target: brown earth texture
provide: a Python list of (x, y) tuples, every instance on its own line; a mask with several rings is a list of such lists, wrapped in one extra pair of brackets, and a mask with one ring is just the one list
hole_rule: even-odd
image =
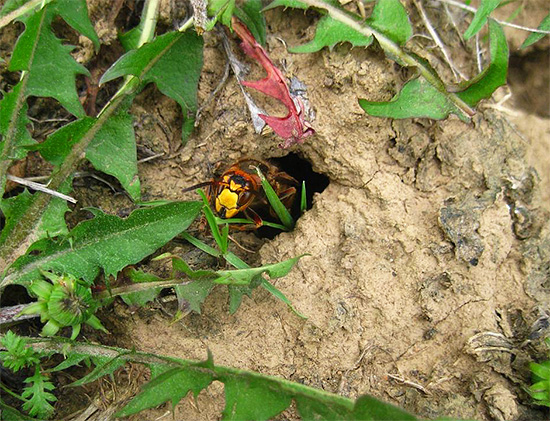
[[(534, 404), (524, 389), (530, 385), (529, 361), (542, 361), (548, 354), (542, 342), (548, 334), (550, 305), (550, 44), (548, 37), (524, 50), (518, 49), (527, 33), (505, 27), (511, 54), (508, 86), (499, 89), (491, 100), (483, 101), (469, 124), (453, 116), (443, 121), (424, 119), (396, 120), (367, 116), (356, 99), (390, 100), (412, 73), (389, 60), (377, 46), (366, 49), (343, 44), (311, 54), (290, 54), (287, 49), (313, 38), (318, 13), (279, 8), (267, 12), (267, 51), (288, 80), (300, 87), (316, 135), (286, 150), (278, 147), (281, 140), (271, 133), (256, 134), (240, 87), (232, 73), (225, 79), (227, 58), (218, 32), (205, 33), (204, 66), (199, 86), (200, 119), (186, 146), (181, 144), (181, 112), (178, 106), (150, 85), (133, 105), (139, 158), (163, 154), (138, 166), (144, 200), (197, 200), (195, 192), (182, 193), (182, 189), (210, 179), (214, 167), (248, 157), (265, 160), (290, 156), (285, 162), (291, 167), (311, 165), (318, 177), (312, 177), (313, 205), (298, 220), (295, 230), (267, 239), (250, 232), (234, 232), (230, 249), (253, 265), (272, 263), (307, 253), (287, 276), (273, 282), (308, 319), (300, 318), (283, 303), (259, 287), (234, 315), (229, 313), (227, 288), (219, 286), (207, 299), (200, 314), (192, 313), (172, 324), (176, 306), (169, 296), (141, 308), (132, 308), (117, 300), (98, 314), (112, 334), (105, 335), (86, 330), (88, 337), (106, 344), (188, 359), (205, 359), (210, 349), (217, 364), (273, 375), (352, 398), (367, 394), (400, 406), (422, 418), (451, 417), (482, 420), (548, 420), (548, 412)], [(149, 374), (137, 366), (130, 366), (88, 391), (89, 397), (70, 402), (72, 390), (62, 390), (56, 407), (61, 418), (105, 420), (143, 385)], [(87, 1), (93, 23), (104, 45), (96, 56), (83, 36), (76, 52), (78, 59), (99, 76), (121, 52), (115, 32), (128, 27), (131, 16), (139, 16), (139, 2)], [(474, 43), (462, 41), (452, 22), (463, 32), (472, 14), (439, 3), (423, 1), (424, 7), (457, 69), (469, 78), (477, 73)], [(174, 408), (175, 420), (219, 420), (224, 403), (223, 384), (214, 384), (194, 399), (189, 395)], [(414, 0), (405, 2), (416, 35), (407, 46), (427, 58), (445, 80), (457, 83), (442, 53), (429, 36)], [(94, 206), (119, 215), (134, 205), (122, 195), (115, 195), (102, 182), (78, 178), (74, 193), (81, 206)], [(547, 0), (514, 2), (494, 14), (504, 21), (518, 6), (522, 8), (514, 23), (535, 28), (549, 11)], [(160, 28), (169, 28), (186, 18), (187, 3), (175, 0), (161, 1)], [(217, 264), (192, 251), (183, 241), (174, 241), (162, 250), (186, 256), (199, 265)], [(262, 70), (240, 52), (235, 37), (229, 36), (234, 54), (252, 69), (246, 80), (262, 78)], [(170, 404), (129, 418), (133, 420), (172, 419)], [(283, 112), (262, 95), (248, 90), (256, 102), (276, 114)], [(141, 264), (141, 269), (161, 273), (167, 269), (155, 262)], [(291, 407), (278, 419), (298, 419), (298, 413)], [(93, 415), (69, 416), (86, 407), (94, 407)], [(344, 6), (358, 13), (358, 2)]]

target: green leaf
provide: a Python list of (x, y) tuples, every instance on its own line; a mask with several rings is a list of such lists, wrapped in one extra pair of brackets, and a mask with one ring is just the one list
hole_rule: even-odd
[(497, 8), (502, 0), (481, 0), (481, 4), (477, 10), (471, 23), (464, 34), (465, 41), (469, 39), (477, 33), (485, 24), (491, 12)]
[(26, 339), (21, 337), (9, 330), (0, 340), (1, 345), (6, 348), (6, 351), (0, 351), (0, 360), (4, 366), (15, 372), (19, 371), (22, 367), (31, 367), (37, 364), (39, 364), (40, 360), (31, 347), (28, 347)]
[(215, 284), (211, 281), (207, 279), (197, 280), (183, 285), (178, 285), (174, 287), (181, 308), (184, 301), (188, 303), (189, 309), (199, 314), (201, 313), (201, 305), (209, 294)]
[(38, 150), (44, 159), (56, 166), (60, 166), (69, 154), (74, 145), (78, 143), (94, 125), (97, 119), (87, 116), (65, 125), (47, 137), (45, 141), (30, 149)]
[(0, 103), (0, 192), (4, 191), (6, 176), (8, 169), (13, 163), (14, 160), (21, 159), (25, 157), (27, 153), (25, 147), (34, 144), (35, 142), (30, 135), (26, 126), (31, 123), (27, 116), (28, 107), (25, 100), (23, 84), (21, 81), (14, 88), (12, 92), (6, 93)]
[(127, 268), (124, 273), (134, 284), (132, 285), (125, 285), (110, 291), (113, 295), (120, 296), (125, 303), (130, 306), (138, 306), (140, 307), (157, 298), (164, 286), (155, 286), (155, 283), (161, 282), (164, 280), (155, 275), (131, 268)]
[(406, 10), (399, 0), (379, 0), (374, 7), (371, 17), (367, 20), (367, 24), (380, 32), (397, 44), (402, 45), (412, 36), (413, 30)]
[(255, 268), (251, 268), (231, 270), (220, 270), (216, 272), (220, 277), (213, 282), (225, 284), (244, 285), (250, 284), (254, 278), (264, 273), (267, 273), (271, 279), (279, 278), (287, 275), (299, 259), (305, 255), (301, 255), (284, 261)]
[(198, 82), (202, 66), (202, 54), (203, 42), (202, 38), (193, 32), (188, 31), (184, 33), (178, 32), (171, 32), (160, 36), (150, 43), (145, 44), (137, 50), (131, 50), (114, 63), (101, 78), (100, 83), (104, 83), (122, 76), (133, 75), (139, 78), (143, 86), (153, 81), (162, 93), (173, 99), (181, 106), (185, 121), (189, 120), (194, 121), (194, 116), (197, 110), (197, 96)]
[(0, 17), (3, 17), (7, 15), (12, 12), (14, 12), (18, 9), (22, 9), (26, 7), (30, 7), (30, 9), (25, 12), (25, 10), (19, 10), (18, 16), (24, 15), (26, 13), (32, 13), (33, 9), (37, 10), (42, 8), (53, 0), (44, 0), (38, 1), (34, 0), (7, 0), (0, 10)]
[(37, 365), (34, 375), (25, 379), (25, 383), (30, 383), (30, 385), (25, 387), (22, 393), (23, 398), (27, 399), (27, 401), (23, 403), (23, 409), (29, 412), (30, 416), (37, 416), (42, 419), (47, 419), (53, 414), (54, 409), (50, 402), (55, 402), (57, 399), (52, 393), (48, 392), (55, 388), (53, 384), (47, 380), (49, 379), (40, 373), (40, 369)]
[[(368, 37), (353, 29), (345, 23), (334, 19), (327, 15), (319, 20), (314, 39), (309, 43), (299, 46), (290, 48), (289, 51), (295, 53), (309, 53), (318, 51), (325, 47), (332, 48), (336, 43), (348, 42), (355, 46), (368, 46), (372, 43), (373, 37)], [(399, 0), (379, 0), (375, 6), (372, 15), (366, 22), (367, 25), (383, 34), (398, 45), (404, 44), (412, 35), (412, 28), (407, 13), (405, 9)], [(285, 1), (278, 4), (290, 7), (294, 7), (292, 1)], [(275, 7), (272, 2), (268, 8)]]
[(4, 403), (0, 397), (0, 412), (2, 415), (2, 419), (8, 421), (40, 421), (36, 419), (23, 414), (12, 407)]
[(301, 394), (295, 397), (296, 405), (301, 418), (305, 420), (332, 420), (336, 421), (340, 420), (351, 419), (350, 409), (346, 406), (341, 404), (338, 399), (331, 399), (333, 396), (327, 396), (323, 399), (312, 399), (310, 396)]
[[(532, 32), (526, 39), (523, 43), (520, 48), (521, 49), (525, 48), (537, 42), (544, 37), (548, 35), (548, 34)], [(544, 17), (537, 29), (539, 30), (550, 31), (550, 13)]]
[(76, 31), (90, 39), (94, 45), (96, 52), (99, 50), (100, 46), (99, 39), (91, 22), (88, 15), (86, 0), (57, 0), (51, 4), (54, 9), (63, 19), (67, 23)]
[(235, 9), (235, 0), (208, 0), (208, 15), (216, 18), (215, 20), (219, 22), (228, 27), (231, 27), (231, 19)]
[(470, 106), (474, 106), (481, 100), (491, 97), (492, 93), (499, 87), (506, 84), (508, 66), (509, 50), (504, 32), (499, 24), (492, 19), (489, 19), (490, 51), (490, 64), (483, 72), (471, 80), (467, 81), (465, 85), (461, 85), (461, 91), (455, 94)]
[(131, 50), (137, 49), (142, 30), (143, 30), (143, 20), (141, 20), (139, 25), (124, 33), (118, 35), (119, 40), (121, 43), (125, 51), (127, 52)]
[(165, 372), (154, 378), (144, 386), (142, 391), (120, 411), (114, 415), (117, 417), (122, 417), (134, 414), (146, 409), (155, 407), (167, 401), (171, 401), (173, 407), (192, 390), (196, 397), (201, 390), (205, 389), (213, 380), (213, 376), (208, 372), (192, 371), (185, 368), (176, 367)]
[[(546, 362), (540, 364), (532, 362), (529, 365), (530, 369), (533, 374), (536, 381), (541, 380), (550, 380), (550, 361), (546, 361)], [(548, 384), (549, 384), (550, 387), (550, 381)]]
[(8, 69), (12, 71), (28, 71), (24, 96), (52, 97), (56, 99), (71, 113), (77, 116), (83, 116), (84, 112), (77, 93), (75, 84), (76, 74), (90, 75), (86, 68), (74, 60), (70, 53), (73, 49), (73, 46), (62, 45), (60, 40), (54, 36), (51, 30), (51, 21), (58, 11), (50, 3), (38, 12), (23, 19), (25, 30), (17, 42)]
[[(95, 134), (86, 151), (86, 157), (96, 169), (117, 178), (121, 184), (134, 200), (140, 200), (140, 184), (138, 176), (137, 156), (133, 126), (133, 117), (126, 112), (130, 102), (128, 101), (126, 106), (121, 106), (117, 113), (108, 118)], [(98, 120), (91, 117), (85, 117), (68, 124), (59, 129), (48, 137), (44, 142), (32, 148), (38, 150), (44, 158), (53, 164), (58, 166), (62, 164), (74, 145), (82, 140), (94, 126)]]
[(106, 276), (114, 275), (124, 267), (138, 262), (165, 244), (188, 227), (198, 214), (201, 204), (197, 202), (178, 202), (151, 208), (138, 209), (125, 219), (105, 214), (98, 210), (94, 210), (95, 218), (82, 222), (73, 229), (66, 240), (60, 241), (45, 239), (33, 245), (28, 254), (19, 258), (12, 266), (4, 281), (6, 283), (14, 282), (25, 283), (39, 275), (39, 269), (62, 273), (71, 273), (76, 277), (92, 283), (102, 268)]
[(416, 78), (406, 83), (398, 94), (390, 102), (380, 102), (368, 101), (364, 99), (359, 99), (359, 105), (370, 115), (380, 117), (388, 117), (398, 119), (417, 117), (425, 117), (435, 119), (442, 119), (447, 117), (450, 113), (459, 112), (458, 108), (442, 93), (429, 83), (423, 78)]
[(289, 299), (279, 290), (272, 284), (264, 278), (261, 278), (261, 286), (269, 292), (284, 303), (298, 316), (303, 319), (307, 319), (307, 316), (297, 311)]
[(372, 42), (372, 37), (366, 37), (343, 23), (335, 20), (328, 16), (324, 16), (319, 20), (313, 40), (306, 44), (289, 48), (289, 52), (294, 53), (310, 53), (318, 51), (327, 46), (332, 49), (337, 43), (348, 42), (355, 46), (369, 46)]
[(71, 367), (79, 364), (84, 361), (89, 365), (89, 361), (90, 357), (84, 354), (70, 353), (72, 354), (67, 355), (64, 361), (59, 364), (55, 367), (48, 371), (54, 372), (61, 371)]
[(112, 376), (115, 371), (119, 368), (123, 367), (127, 362), (125, 359), (116, 357), (115, 358), (99, 357), (94, 357), (94, 362), (96, 363), (96, 367), (90, 373), (78, 380), (74, 382), (68, 386), (73, 387), (81, 386), (93, 382), (106, 375)]
[[(422, 78), (417, 78), (406, 83), (398, 94), (389, 102), (374, 102), (359, 98), (359, 105), (369, 114), (375, 116), (397, 118), (424, 117), (435, 119), (445, 119), (451, 112), (461, 116), (461, 112), (451, 100), (448, 94), (442, 92)], [(474, 106), (482, 99), (489, 98), (496, 89), (506, 83), (506, 78), (508, 62), (508, 49), (505, 37), (501, 27), (497, 22), (489, 19), (491, 61), (489, 67), (476, 77), (466, 82), (455, 95), (470, 106)]]
[(417, 421), (416, 417), (397, 407), (389, 404), (382, 404), (379, 400), (367, 395), (359, 397), (356, 401), (355, 406), (353, 411), (354, 419), (384, 421), (392, 421), (396, 420), (405, 421)]
[[(24, 99), (21, 90), (22, 83), (20, 82), (14, 88), (12, 92), (6, 93), (0, 103), (0, 135), (2, 135), (2, 140), (0, 143), (0, 151), (3, 160), (15, 160), (24, 158), (27, 153), (25, 146), (29, 146), (37, 143), (31, 136), (27, 129), (27, 125), (31, 123), (27, 116), (28, 106)], [(5, 139), (11, 129), (13, 132), (13, 137), (16, 142), (9, 150), (4, 150)]]
[(293, 229), (295, 223), (287, 208), (285, 207), (269, 182), (261, 172), (259, 168), (256, 168), (256, 171), (261, 181), (262, 187), (271, 206), (285, 227), (289, 230)]
[(291, 8), (307, 9), (310, 7), (305, 3), (301, 2), (297, 0), (274, 0), (262, 10), (265, 11), (278, 7)]
[(240, 19), (248, 28), (258, 43), (265, 47), (266, 43), (266, 22), (262, 10), (262, 0), (246, 0), (241, 7), (235, 8), (234, 15)]
[(212, 234), (219, 248), (222, 255), (227, 253), (228, 244), (228, 240), (227, 236), (222, 236), (222, 233), (220, 231), (214, 214), (210, 207), (209, 201), (205, 194), (202, 190), (198, 190), (199, 194), (202, 198), (203, 204), (202, 210), (204, 213)]
[[(50, 203), (43, 215), (38, 225), (37, 234), (37, 240), (44, 238), (65, 235), (68, 231), (65, 221), (64, 216), (69, 209), (66, 201), (56, 197), (51, 199)], [(33, 195), (26, 190), (18, 195), (8, 199), (0, 200), (0, 207), (6, 218), (6, 224), (0, 234), (0, 244), (2, 244), (11, 233), (16, 226), (23, 215), (32, 203)], [(60, 193), (68, 193), (71, 183), (70, 178)]]
[(86, 150), (86, 157), (93, 165), (97, 169), (105, 173), (116, 177), (124, 188), (129, 194), (133, 200), (139, 200), (140, 196), (140, 182), (138, 176), (137, 159), (137, 155), (133, 125), (133, 118), (128, 113), (126, 107), (122, 107), (116, 114), (109, 118), (96, 134)]
[(225, 390), (225, 400), (226, 404), (223, 414), (223, 420), (266, 420), (271, 418), (283, 411), (291, 404), (291, 396), (278, 389), (271, 389), (268, 383), (261, 379), (250, 377), (248, 378), (228, 377), (224, 380)]

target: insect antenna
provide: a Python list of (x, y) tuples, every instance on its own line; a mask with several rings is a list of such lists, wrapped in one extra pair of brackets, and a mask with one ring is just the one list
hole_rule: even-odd
[(212, 186), (213, 181), (209, 181), (205, 182), (199, 183), (189, 187), (182, 190), (183, 193), (187, 192), (192, 191), (198, 188), (210, 186)]

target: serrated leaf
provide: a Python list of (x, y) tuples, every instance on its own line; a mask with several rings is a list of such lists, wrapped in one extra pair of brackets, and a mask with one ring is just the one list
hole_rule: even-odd
[(455, 94), (470, 106), (474, 106), (481, 100), (491, 97), (492, 93), (499, 87), (506, 84), (508, 66), (509, 50), (504, 32), (499, 24), (491, 18), (489, 24), (490, 48), (490, 64), (481, 74), (461, 85), (461, 91)]
[(307, 9), (310, 7), (305, 3), (301, 2), (298, 0), (274, 0), (262, 10), (265, 11), (278, 7), (283, 7), (288, 8), (286, 7), (292, 8)]
[[(332, 48), (336, 43), (348, 42), (355, 46), (368, 46), (372, 43), (373, 37), (368, 37), (353, 29), (346, 24), (327, 15), (319, 20), (314, 39), (309, 43), (299, 46), (290, 48), (289, 51), (295, 53), (310, 53), (318, 51), (325, 47)], [(406, 42), (412, 34), (412, 29), (406, 11), (399, 0), (379, 0), (375, 6), (371, 17), (366, 21), (367, 25), (380, 32), (397, 44), (400, 45)], [(291, 7), (292, 2), (284, 1), (284, 6)]]
[(39, 363), (40, 360), (31, 347), (27, 347), (27, 342), (26, 338), (20, 337), (10, 330), (1, 338), (0, 342), (6, 349), (6, 351), (0, 351), (0, 360), (4, 366), (15, 372), (19, 371), (22, 367), (31, 367)]
[(26, 399), (22, 406), (24, 410), (28, 411), (31, 416), (37, 416), (42, 419), (47, 419), (54, 411), (54, 409), (50, 402), (54, 402), (58, 400), (52, 393), (48, 392), (55, 388), (53, 384), (46, 379), (49, 379), (40, 373), (40, 369), (37, 365), (34, 375), (25, 379), (25, 383), (30, 383), (30, 385), (25, 387), (21, 396)]
[(234, 13), (249, 29), (255, 38), (264, 48), (266, 44), (266, 23), (265, 18), (262, 12), (262, 0), (247, 0), (239, 7), (235, 8)]
[(124, 33), (118, 35), (118, 38), (126, 52), (133, 50), (137, 48), (143, 27), (143, 20), (141, 20), (139, 25)]
[(212, 374), (208, 372), (193, 371), (182, 368), (176, 367), (165, 372), (154, 378), (144, 386), (142, 391), (119, 412), (114, 416), (119, 417), (132, 415), (146, 409), (155, 407), (167, 401), (171, 401), (173, 407), (192, 390), (196, 397), (201, 390), (205, 389), (213, 380)]
[(138, 176), (137, 159), (137, 155), (133, 125), (133, 117), (128, 113), (126, 108), (122, 107), (117, 113), (109, 118), (96, 134), (86, 150), (86, 157), (93, 165), (97, 169), (105, 173), (116, 177), (124, 188), (129, 194), (133, 200), (139, 200), (140, 196), (140, 182)]
[(266, 272), (270, 277), (272, 279), (278, 278), (287, 275), (295, 264), (303, 255), (280, 262), (259, 267), (233, 270), (222, 270), (216, 271), (219, 277), (213, 281), (217, 283), (240, 285), (246, 285), (251, 283), (253, 279)]
[(365, 395), (360, 397), (356, 400), (353, 412), (353, 419), (384, 421), (392, 421), (396, 420), (405, 421), (416, 421), (417, 418), (400, 408), (389, 404), (384, 403), (368, 395)]
[[(523, 43), (520, 48), (521, 49), (525, 48), (537, 42), (544, 37), (548, 35), (548, 34), (532, 32), (526, 39)], [(537, 29), (539, 30), (550, 31), (550, 13), (544, 17)]]
[(402, 45), (411, 37), (413, 32), (407, 12), (400, 0), (379, 0), (374, 7), (371, 17), (367, 20), (367, 24), (380, 32), (397, 44)]
[(84, 110), (79, 100), (75, 84), (76, 74), (90, 75), (86, 68), (74, 60), (70, 53), (74, 47), (63, 45), (59, 39), (55, 37), (51, 29), (51, 21), (58, 11), (49, 3), (42, 10), (23, 19), (25, 30), (16, 43), (8, 69), (12, 71), (28, 71), (25, 92), (25, 96), (51, 97), (57, 99), (68, 111), (76, 116), (84, 116)]
[[(359, 99), (359, 105), (369, 114), (375, 116), (397, 118), (424, 117), (436, 119), (446, 118), (449, 114), (454, 113), (461, 117), (462, 113), (450, 98), (451, 93), (444, 93), (422, 78), (417, 78), (406, 83), (398, 94), (390, 102), (376, 102)], [(501, 27), (495, 20), (489, 20), (491, 61), (489, 67), (476, 77), (461, 85), (461, 91), (454, 94), (469, 106), (474, 106), (482, 99), (489, 98), (496, 89), (506, 83), (506, 78), (508, 62), (508, 49), (505, 37)]]
[(217, 21), (228, 27), (231, 27), (231, 19), (233, 15), (235, 8), (235, 0), (208, 0), (208, 15), (215, 17)]
[(464, 39), (467, 40), (469, 39), (482, 29), (485, 24), (491, 12), (497, 8), (502, 0), (481, 0), (481, 4), (477, 10), (471, 23), (467, 29), (464, 34)]
[(398, 94), (390, 102), (380, 102), (368, 101), (364, 99), (359, 99), (359, 105), (370, 115), (380, 117), (388, 117), (398, 119), (416, 117), (425, 117), (435, 119), (442, 119), (447, 117), (451, 113), (459, 113), (458, 108), (442, 93), (424, 79), (422, 78), (416, 78), (406, 83)]
[(77, 144), (92, 127), (96, 123), (96, 119), (88, 116), (82, 118), (69, 123), (65, 125), (47, 137), (45, 141), (29, 149), (38, 150), (44, 159), (56, 166), (61, 165), (75, 144)]
[(283, 411), (291, 404), (291, 395), (286, 394), (281, 390), (271, 390), (268, 383), (259, 379), (252, 377), (243, 378), (233, 377), (229, 377), (224, 380), (226, 405), (223, 414), (223, 420), (266, 420), (271, 418)]
[(311, 399), (310, 396), (299, 395), (295, 397), (297, 409), (302, 419), (307, 420), (332, 420), (336, 421), (340, 420), (351, 419), (351, 410), (337, 401), (335, 402), (327, 396), (325, 400)]
[(181, 308), (184, 299), (188, 303), (189, 309), (199, 314), (201, 313), (201, 305), (209, 294), (215, 284), (211, 281), (207, 279), (196, 280), (183, 285), (178, 285), (174, 287)]
[(289, 52), (294, 53), (310, 53), (318, 51), (325, 47), (334, 47), (337, 43), (348, 42), (355, 46), (369, 46), (372, 42), (372, 37), (366, 37), (362, 34), (354, 30), (345, 24), (335, 20), (328, 16), (324, 16), (319, 20), (313, 40), (306, 44), (289, 48)]
[[(154, 275), (130, 268), (129, 270), (125, 270), (125, 274), (135, 285), (125, 286), (118, 288), (129, 292), (117, 292), (116, 295), (121, 297), (125, 304), (136, 306), (143, 306), (149, 302), (157, 298), (163, 287), (161, 286), (155, 287), (154, 283), (163, 281), (164, 280)], [(140, 286), (139, 290), (135, 289)], [(114, 296), (115, 291), (113, 291)]]
[(89, 18), (87, 7), (86, 0), (57, 0), (51, 5), (63, 20), (78, 32), (91, 40), (94, 45), (96, 51), (98, 51), (100, 46), (99, 39)]
[[(127, 106), (119, 109), (117, 113), (108, 118), (95, 134), (86, 151), (86, 157), (96, 169), (117, 178), (133, 200), (140, 200), (140, 184), (138, 176), (137, 156), (132, 116), (127, 113)], [(85, 117), (68, 124), (59, 129), (51, 135), (42, 143), (32, 148), (39, 151), (44, 158), (55, 165), (61, 165), (75, 144), (79, 142), (96, 124), (97, 119), (90, 117)]]
[(95, 210), (95, 218), (82, 222), (73, 229), (66, 240), (60, 241), (45, 239), (33, 245), (28, 254), (19, 258), (12, 266), (4, 281), (6, 283), (14, 282), (23, 283), (30, 281), (39, 274), (39, 269), (62, 273), (70, 273), (76, 277), (92, 283), (102, 268), (106, 276), (114, 275), (124, 267), (138, 262), (165, 244), (188, 227), (198, 214), (201, 206), (200, 202), (178, 202), (150, 208), (139, 209), (131, 213), (129, 217), (124, 219)]
[(49, 371), (54, 372), (61, 371), (71, 367), (79, 364), (83, 361), (88, 361), (90, 356), (83, 354), (72, 353), (67, 355), (64, 361), (59, 364), (55, 367), (49, 370)]
[[(54, 197), (40, 219), (36, 233), (38, 239), (50, 237), (55, 237), (61, 235), (65, 235), (68, 231), (65, 221), (64, 216), (69, 209), (66, 201), (60, 198)], [(18, 195), (11, 198), (0, 200), (0, 208), (4, 214), (6, 219), (6, 224), (0, 234), (0, 245), (4, 242), (18, 223), (21, 218), (31, 205), (34, 196), (25, 190)], [(64, 194), (69, 192), (72, 179), (71, 177), (60, 192)]]
[[(32, 145), (36, 143), (27, 129), (27, 125), (31, 123), (27, 116), (28, 106), (21, 91), (22, 84), (18, 83), (11, 92), (5, 94), (0, 103), (0, 133), (2, 140), (0, 143), (0, 152), (3, 160), (13, 160), (25, 158), (27, 152), (24, 147)], [(7, 136), (12, 136), (16, 143), (8, 150), (4, 151), (5, 141)], [(8, 134), (11, 130), (14, 133)]]
[(173, 99), (181, 106), (185, 120), (193, 120), (197, 107), (197, 94), (198, 82), (202, 66), (202, 53), (203, 43), (202, 38), (193, 32), (188, 31), (184, 33), (178, 32), (171, 32), (160, 36), (150, 43), (145, 44), (137, 50), (131, 50), (114, 63), (102, 77), (100, 83), (104, 83), (122, 76), (131, 75), (138, 77), (143, 85), (153, 82), (162, 93)]
[(82, 378), (74, 382), (69, 385), (71, 387), (75, 387), (90, 383), (106, 375), (110, 375), (112, 376), (115, 371), (126, 364), (126, 360), (122, 358), (114, 357), (116, 358), (97, 357), (93, 359), (97, 366), (88, 374)]
[(550, 361), (546, 361), (546, 362), (540, 364), (532, 362), (529, 365), (530, 369), (533, 374), (535, 379), (537, 380), (541, 379), (542, 380), (550, 380)]
[[(3, 17), (10, 13), (15, 11), (25, 6), (31, 4), (31, 0), (7, 0), (0, 10), (0, 17)], [(35, 5), (26, 13), (31, 13), (33, 9), (38, 9), (44, 7), (48, 3), (53, 0), (43, 0), (38, 3), (34, 1)]]

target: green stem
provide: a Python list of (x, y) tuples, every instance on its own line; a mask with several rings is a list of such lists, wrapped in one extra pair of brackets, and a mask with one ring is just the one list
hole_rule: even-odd
[[(23, 254), (31, 243), (36, 240), (37, 229), (41, 221), (41, 217), (47, 208), (53, 196), (38, 191), (33, 197), (33, 202), (19, 220), (17, 225), (0, 250), (0, 273), (3, 273), (7, 267), (13, 263), (19, 256)], [(102, 110), (101, 114), (93, 125), (78, 143), (76, 143), (59, 168), (53, 173), (48, 187), (54, 190), (59, 190), (61, 186), (75, 171), (80, 161), (85, 158), (86, 149), (97, 133), (109, 118), (117, 112), (118, 108), (126, 98), (126, 95), (119, 95), (106, 109)], [(8, 274), (0, 283), (0, 289), (13, 282), (13, 280)], [(125, 93), (129, 95), (130, 91)]]
[(342, 23), (367, 37), (374, 36), (383, 49), (390, 54), (400, 58), (405, 63), (410, 66), (416, 67), (422, 76), (434, 87), (445, 95), (460, 109), (469, 116), (473, 116), (475, 112), (470, 106), (457, 96), (451, 93), (447, 90), (445, 85), (422, 61), (406, 52), (390, 39), (380, 32), (369, 26), (365, 23), (357, 20), (352, 17), (345, 12), (329, 4), (322, 0), (300, 0), (304, 3), (312, 7), (321, 9), (325, 9), (332, 18)]
[(146, 0), (143, 10), (141, 19), (143, 23), (143, 27), (140, 36), (137, 47), (138, 48), (147, 42), (149, 42), (153, 39), (155, 31), (158, 14), (159, 4), (159, 0)]
[(30, 0), (22, 6), (0, 18), (0, 28), (5, 26), (14, 20), (22, 16), (34, 8), (40, 5), (43, 7), (47, 4), (53, 0)]
[(93, 357), (116, 358), (126, 361), (144, 364), (161, 364), (168, 367), (179, 368), (209, 373), (214, 380), (225, 381), (229, 378), (238, 378), (244, 376), (248, 378), (253, 377), (265, 381), (272, 381), (278, 383), (282, 391), (295, 396), (306, 396), (310, 398), (327, 399), (334, 404), (343, 405), (348, 411), (353, 411), (354, 403), (351, 399), (329, 393), (320, 389), (316, 389), (299, 383), (295, 383), (278, 377), (264, 375), (254, 372), (210, 364), (206, 365), (204, 361), (200, 361), (167, 357), (137, 351), (98, 345), (76, 343), (60, 338), (26, 338), (33, 348), (42, 351), (60, 353), (66, 355), (74, 353)]
[(17, 394), (8, 388), (2, 383), (0, 381), (0, 389), (7, 393), (13, 397), (23, 402), (27, 402), (28, 400)]

